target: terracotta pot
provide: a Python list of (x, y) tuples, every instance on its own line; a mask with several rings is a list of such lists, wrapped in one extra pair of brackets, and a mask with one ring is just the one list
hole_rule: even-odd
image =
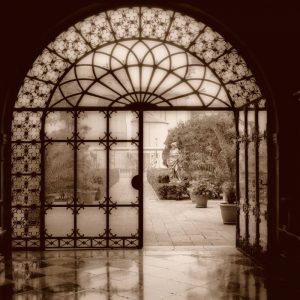
[(236, 204), (222, 203), (220, 203), (221, 215), (222, 215), (223, 223), (226, 224), (236, 224), (237, 213), (237, 209)]
[(192, 194), (190, 195), (192, 200), (192, 201), (196, 203), (196, 207), (199, 208), (205, 208), (207, 207), (208, 197), (207, 195), (198, 195)]

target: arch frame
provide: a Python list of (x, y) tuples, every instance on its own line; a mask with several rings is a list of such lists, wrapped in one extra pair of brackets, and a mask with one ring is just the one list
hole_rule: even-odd
[[(276, 106), (270, 86), (266, 77), (262, 69), (249, 52), (249, 51), (231, 31), (213, 17), (207, 14), (197, 7), (189, 5), (176, 3), (167, 1), (162, 5), (157, 5), (156, 1), (146, 1), (143, 6), (152, 5), (157, 7), (170, 9), (190, 16), (198, 20), (204, 21), (207, 25), (211, 26), (219, 33), (230, 41), (240, 53), (250, 67), (263, 93), (266, 97), (268, 102), (267, 108), (268, 112), (268, 133), (271, 133), (268, 137), (268, 149), (269, 153), (268, 158), (269, 162), (268, 165), (271, 182), (270, 185), (276, 188), (273, 192), (269, 187), (269, 199), (276, 199), (276, 201), (269, 201), (268, 211), (270, 218), (268, 219), (269, 241), (270, 249), (276, 249), (277, 241), (277, 232), (276, 232), (278, 220), (277, 214), (278, 210), (278, 197), (279, 199), (278, 182), (278, 148), (276, 140), (278, 129), (278, 124)], [(65, 29), (75, 21), (88, 16), (94, 11), (103, 11), (107, 9), (116, 9), (122, 7), (128, 7), (130, 3), (122, 4), (118, 3), (112, 5), (100, 3), (87, 6), (83, 9), (79, 10), (63, 20), (53, 28), (48, 36), (56, 36), (60, 33), (62, 28)], [(5, 134), (10, 136), (10, 123), (12, 119), (13, 105), (12, 99), (16, 99), (19, 83), (25, 76), (16, 81), (15, 87), (12, 87), (10, 92), (6, 99), (5, 117), (3, 118), (5, 126)], [(4, 173), (10, 175), (10, 154), (9, 147), (5, 146), (4, 157), (6, 157), (4, 164)], [(5, 206), (5, 221), (10, 220), (10, 204), (6, 200), (10, 198), (10, 187), (5, 192), (6, 197)], [(4, 185), (6, 187), (10, 185), (7, 175)], [(198, 108), (177, 107), (181, 109), (196, 109)], [(6, 228), (10, 233), (9, 225), (10, 221), (6, 224)], [(45, 41), (51, 41), (51, 38), (46, 38)], [(133, 2), (131, 6), (137, 6)], [(148, 109), (153, 111), (153, 108)]]

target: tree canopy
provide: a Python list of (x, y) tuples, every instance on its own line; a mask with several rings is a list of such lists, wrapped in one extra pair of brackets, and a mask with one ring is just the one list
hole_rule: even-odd
[(176, 127), (170, 130), (165, 143), (165, 148), (163, 152), (163, 158), (165, 166), (166, 160), (169, 154), (172, 142), (176, 142), (180, 151), (180, 166), (182, 175), (190, 179), (195, 180), (204, 177), (209, 178), (219, 185), (230, 180), (234, 185), (235, 173), (235, 129), (233, 115), (232, 113), (222, 112), (211, 113), (210, 115), (194, 112), (190, 121), (179, 123)]

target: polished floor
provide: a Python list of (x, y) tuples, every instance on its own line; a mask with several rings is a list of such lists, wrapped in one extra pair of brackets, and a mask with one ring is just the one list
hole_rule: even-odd
[(35, 300), (41, 299), (88, 300), (104, 299), (117, 300), (131, 299), (140, 300), (157, 300), (161, 299), (172, 300), (229, 299), (268, 299), (269, 290), (263, 269), (259, 267), (233, 247), (223, 246), (176, 247), (172, 250), (168, 247), (156, 247), (152, 249), (136, 250), (92, 250), (29, 252), (14, 252), (11, 264), (1, 265), (0, 288), (0, 299)]

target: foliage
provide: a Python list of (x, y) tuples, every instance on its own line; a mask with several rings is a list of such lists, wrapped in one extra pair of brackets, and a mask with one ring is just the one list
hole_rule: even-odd
[(206, 195), (210, 198), (215, 198), (219, 197), (220, 191), (220, 190), (217, 185), (214, 184), (209, 181), (211, 180), (205, 179), (201, 179), (203, 180), (192, 181), (190, 184), (190, 189), (189, 187), (190, 193), (191, 193), (195, 195)]
[[(159, 180), (164, 180), (161, 178), (167, 178), (165, 177), (169, 176), (169, 170), (164, 168), (154, 168), (152, 169), (148, 169), (147, 172), (147, 180), (152, 186), (155, 183), (159, 183)], [(161, 183), (163, 183), (162, 181)]]
[(227, 181), (223, 183), (222, 188), (223, 193), (225, 197), (224, 197), (226, 202), (230, 204), (234, 204), (236, 201), (236, 195), (235, 191), (234, 186), (231, 181)]
[(174, 200), (188, 199), (189, 197), (186, 184), (181, 182), (171, 182), (169, 183), (163, 183), (154, 185), (155, 188), (160, 199), (167, 199)]
[(235, 180), (235, 128), (232, 113), (220, 112), (208, 115), (193, 113), (192, 119), (184, 123), (179, 123), (176, 128), (171, 129), (165, 143), (165, 148), (163, 152), (163, 159), (165, 164), (170, 151), (172, 142), (177, 142), (180, 153), (179, 162), (181, 177), (186, 177), (190, 180), (198, 180), (202, 178), (208, 178), (210, 182), (220, 188), (224, 182), (229, 181), (234, 184)]
[[(47, 193), (63, 193), (72, 194), (74, 187), (74, 151), (71, 146), (64, 143), (54, 143), (48, 145), (46, 149), (45, 161), (46, 177), (46, 189)], [(105, 189), (106, 169), (98, 168), (95, 164), (95, 159), (94, 155), (89, 149), (89, 145), (83, 144), (79, 148), (77, 158), (77, 188), (78, 192), (96, 191), (96, 198), (100, 198)], [(73, 118), (64, 118), (65, 123), (65, 127), (52, 131), (51, 135), (56, 137), (54, 139), (64, 139), (67, 132), (72, 132)], [(117, 169), (110, 169), (110, 186), (117, 182), (119, 179), (119, 173)], [(63, 115), (52, 116), (48, 121), (48, 125), (63, 120)], [(83, 129), (87, 131), (88, 127)]]
[(188, 182), (181, 182), (171, 181), (170, 183), (169, 174), (168, 176), (169, 170), (167, 169), (149, 169), (147, 172), (147, 179), (160, 199), (177, 199), (175, 200), (185, 199), (189, 198), (188, 191), (187, 192)]
[(168, 175), (159, 175), (158, 178), (158, 182), (161, 183), (169, 183), (170, 181), (170, 176)]

